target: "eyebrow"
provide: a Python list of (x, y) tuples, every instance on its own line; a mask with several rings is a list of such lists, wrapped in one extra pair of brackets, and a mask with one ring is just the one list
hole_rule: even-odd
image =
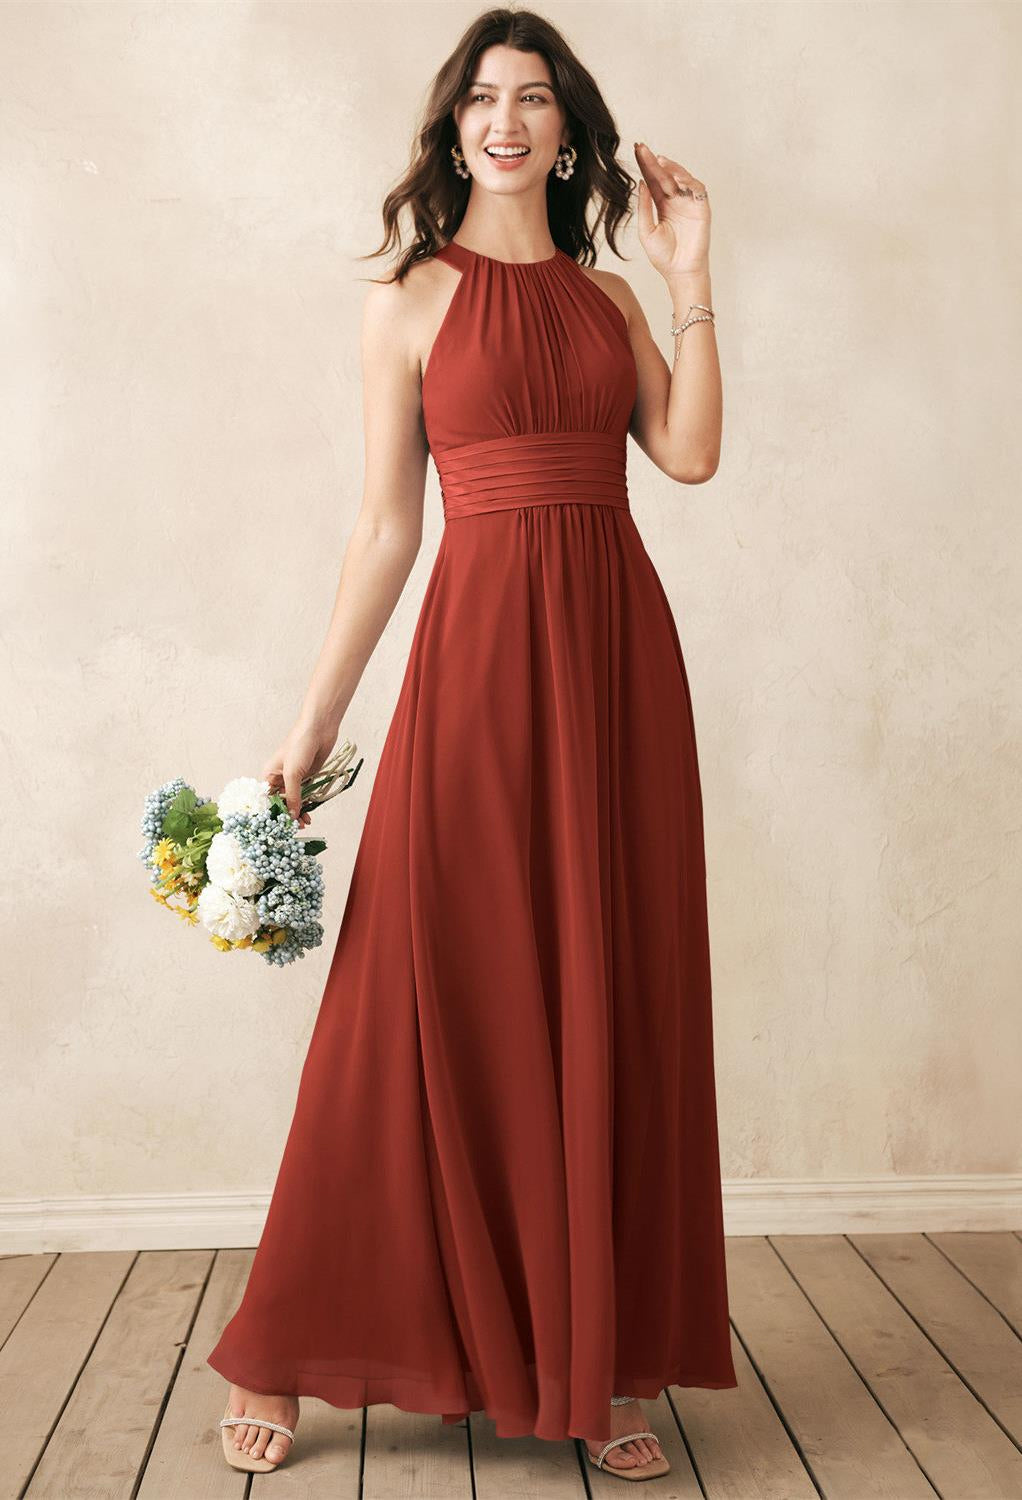
[[(537, 80), (517, 85), (517, 89), (537, 87), (544, 87), (553, 90), (553, 85), (545, 80)], [(474, 80), (467, 86), (472, 87), (479, 87), (499, 90), (499, 85), (479, 80)]]

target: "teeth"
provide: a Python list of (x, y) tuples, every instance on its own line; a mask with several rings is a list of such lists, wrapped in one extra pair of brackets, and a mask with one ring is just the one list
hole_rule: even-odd
[(513, 157), (528, 154), (528, 148), (507, 148), (500, 147), (496, 148), (485, 148), (488, 154), (495, 156)]

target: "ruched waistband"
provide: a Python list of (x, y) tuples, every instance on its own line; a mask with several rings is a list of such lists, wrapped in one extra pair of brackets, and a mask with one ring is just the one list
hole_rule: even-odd
[(441, 483), (445, 520), (525, 506), (565, 503), (585, 503), (629, 508), (626, 480), (626, 439), (606, 432), (581, 431), (522, 434), (448, 448), (433, 456)]

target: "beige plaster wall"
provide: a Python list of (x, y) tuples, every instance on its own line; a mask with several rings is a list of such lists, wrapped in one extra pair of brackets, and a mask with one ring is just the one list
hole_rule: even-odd
[[(431, 467), (424, 549), (342, 727), (368, 758), (357, 788), (326, 812), (327, 943), (304, 963), (276, 972), (248, 955), (222, 955), (155, 907), (135, 855), (143, 793), (179, 773), (211, 795), (233, 774), (255, 774), (289, 724), (325, 628), (343, 547), (359, 503), (362, 468), (358, 325), (382, 196), (401, 172), (426, 82), (476, 8), (458, 4), (6, 3), (0, 7), (0, 305), (3, 328), (2, 812), (4, 816), (3, 1198), (263, 1190), (271, 1185), (330, 957), (373, 775), (443, 520)], [(1016, 1172), (1019, 1168), (1019, 903), (1018, 486), (1019, 206), (1017, 74), (1022, 8), (995, 4), (555, 4), (548, 6), (604, 87), (626, 143), (639, 136), (686, 163), (712, 189), (714, 294), (726, 388), (725, 457), (708, 486), (677, 487), (630, 448), (631, 506), (675, 608), (694, 694), (706, 808), (723, 1172), (729, 1178)], [(631, 225), (625, 272), (669, 354), (669, 300)]]

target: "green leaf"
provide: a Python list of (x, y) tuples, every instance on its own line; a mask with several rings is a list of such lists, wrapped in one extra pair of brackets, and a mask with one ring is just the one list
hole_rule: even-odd
[(191, 826), (191, 820), (187, 813), (171, 808), (164, 817), (161, 827), (163, 834), (178, 843), (184, 843), (190, 834)]

